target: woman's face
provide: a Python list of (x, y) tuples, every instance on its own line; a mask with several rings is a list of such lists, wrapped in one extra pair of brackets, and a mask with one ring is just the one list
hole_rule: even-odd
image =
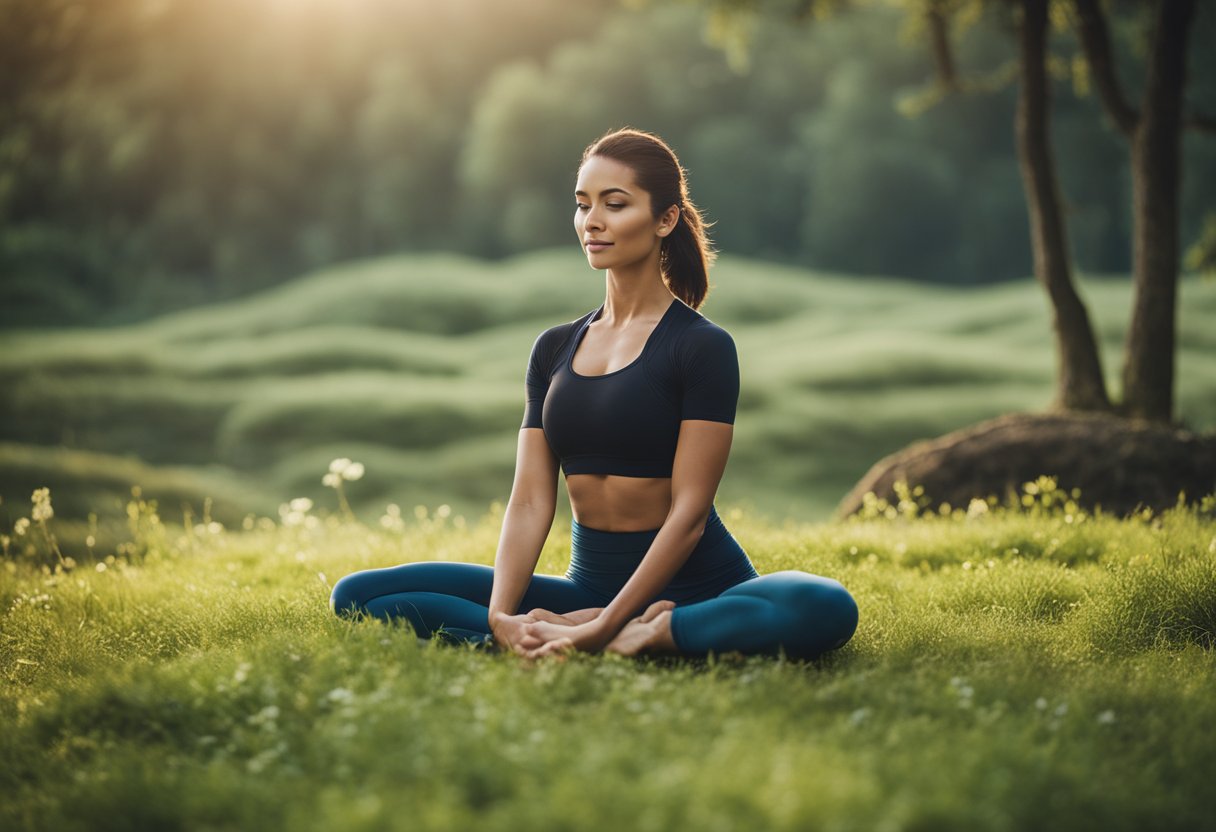
[[(652, 256), (657, 260), (662, 239), (670, 230), (679, 211), (674, 205), (659, 220), (652, 217), (650, 194), (636, 185), (632, 169), (623, 163), (600, 156), (592, 156), (580, 168), (576, 186), (575, 229), (593, 268), (601, 269), (631, 265)], [(603, 246), (587, 245), (593, 240), (608, 244)]]

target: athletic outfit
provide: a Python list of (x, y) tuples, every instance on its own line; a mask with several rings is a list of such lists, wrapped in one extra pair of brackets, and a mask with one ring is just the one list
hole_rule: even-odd
[[(526, 376), (526, 405), (521, 429), (541, 428), (565, 475), (595, 473), (640, 477), (670, 477), (682, 419), (734, 422), (740, 385), (737, 352), (730, 334), (675, 297), (637, 356), (628, 366), (600, 376), (583, 376), (573, 370), (573, 357), (590, 323), (602, 316), (603, 305), (576, 320), (547, 329), (534, 341)], [(858, 615), (855, 601), (837, 581), (793, 570), (761, 576), (712, 506), (703, 535), (667, 587), (633, 614), (639, 614), (654, 600), (675, 600), (671, 633), (681, 653), (696, 655), (733, 651), (810, 657), (845, 644), (854, 632)], [(330, 604), (338, 613), (362, 611), (377, 617), (405, 617), (423, 638), (438, 632), (456, 640), (493, 643), (487, 609), (493, 583), (493, 567), (467, 563), (424, 562), (358, 572), (341, 579), (334, 587)], [(608, 605), (640, 564), (660, 529), (612, 533), (572, 522), (571, 561), (564, 577), (533, 575), (518, 610), (542, 608), (558, 613)]]

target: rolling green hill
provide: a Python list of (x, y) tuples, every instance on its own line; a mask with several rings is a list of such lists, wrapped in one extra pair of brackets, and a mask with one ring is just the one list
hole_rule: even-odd
[[(449, 255), (404, 256), (353, 263), (316, 273), (243, 301), (215, 305), (120, 328), (8, 333), (0, 336), (0, 495), (8, 522), (27, 512), (30, 491), (49, 484), (60, 518), (121, 517), (133, 483), (159, 502), (165, 519), (178, 519), (187, 504), (197, 517), (209, 495), (213, 517), (233, 525), (249, 514), (273, 515), (281, 503), (299, 495), (336, 509), (335, 495), (320, 482), (331, 458), (350, 457), (366, 464), (367, 476), (346, 488), (358, 515), (373, 521), (391, 501), (410, 513), (417, 504), (475, 516), (509, 495), (524, 398), (523, 378), (532, 341), (546, 327), (581, 316), (604, 300), (603, 274), (590, 270), (579, 254), (564, 249), (531, 254), (496, 264)], [(734, 447), (717, 500), (772, 518), (822, 519), (875, 460), (911, 442), (1012, 410), (1042, 410), (1051, 399), (1054, 357), (1046, 299), (1033, 281), (966, 290), (869, 277), (825, 274), (723, 256), (711, 275), (712, 292), (701, 313), (730, 330), (738, 344), (743, 376)], [(1189, 279), (1181, 287), (1178, 413), (1194, 429), (1216, 428), (1216, 284)], [(1087, 279), (1082, 287), (1102, 339), (1107, 375), (1115, 388), (1131, 291), (1125, 278)]]

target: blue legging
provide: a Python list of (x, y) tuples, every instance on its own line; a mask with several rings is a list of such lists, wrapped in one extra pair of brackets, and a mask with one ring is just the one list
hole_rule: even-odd
[[(663, 592), (634, 612), (635, 616), (656, 600), (676, 601), (671, 620), (673, 638), (681, 654), (701, 656), (727, 652), (775, 655), (780, 649), (792, 658), (810, 658), (845, 644), (856, 629), (859, 611), (853, 598), (838, 581), (799, 571), (784, 571), (760, 576), (713, 508), (702, 537), (684, 565)], [(404, 618), (423, 639), (438, 634), (456, 641), (494, 644), (487, 617), (494, 572), (491, 566), (454, 562), (420, 562), (353, 573), (336, 582), (331, 597), (331, 607), (339, 614), (363, 613), (380, 618)], [(522, 613), (539, 607), (560, 614), (582, 609), (606, 606), (628, 579), (659, 531), (607, 532), (572, 523), (571, 564), (565, 576), (533, 575), (517, 610)]]

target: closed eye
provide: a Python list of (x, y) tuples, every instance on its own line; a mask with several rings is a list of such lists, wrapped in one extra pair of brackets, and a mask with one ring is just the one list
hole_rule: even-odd
[[(606, 207), (613, 209), (620, 209), (628, 206), (624, 204), (614, 203), (607, 203)], [(586, 210), (590, 207), (579, 203), (575, 205), (577, 210)]]

